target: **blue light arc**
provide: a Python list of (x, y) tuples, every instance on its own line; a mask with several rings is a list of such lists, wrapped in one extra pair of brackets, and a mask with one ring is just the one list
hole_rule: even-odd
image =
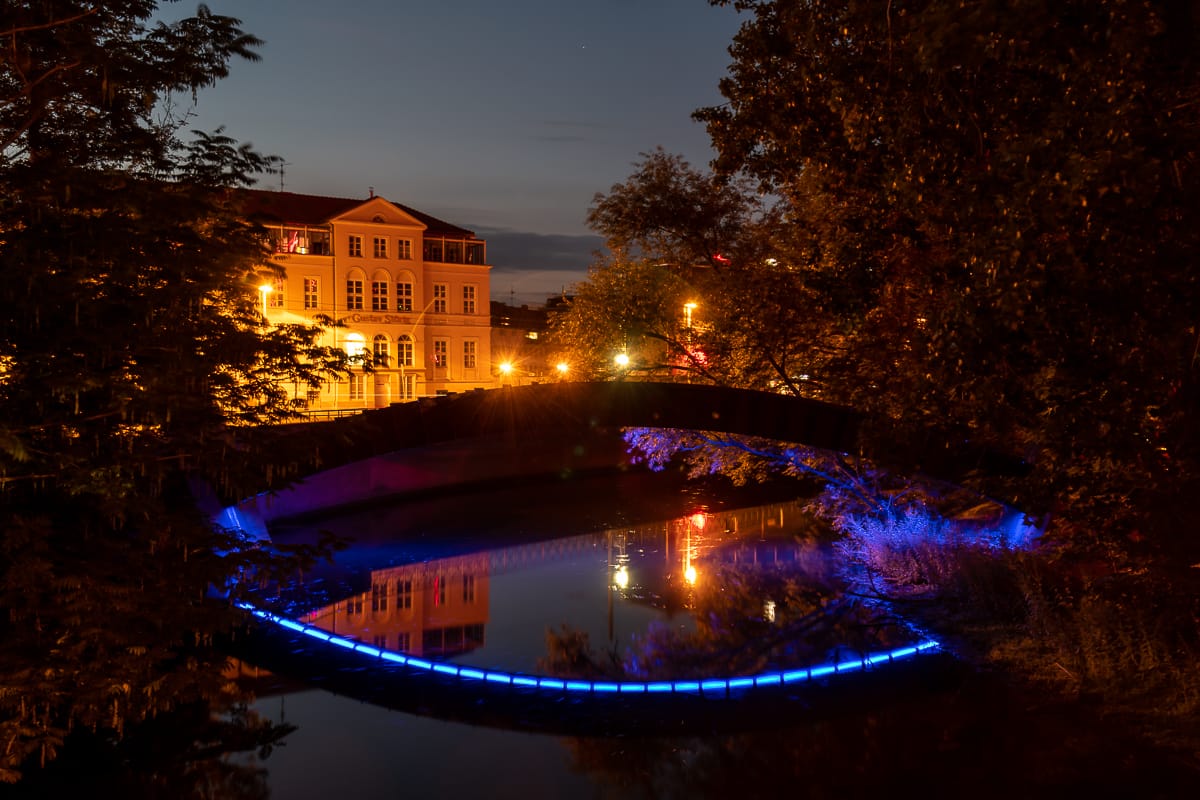
[(735, 691), (798, 684), (879, 667), (940, 649), (941, 643), (928, 637), (913, 645), (869, 654), (863, 657), (791, 670), (763, 673), (756, 675), (668, 681), (597, 681), (578, 679), (565, 679), (465, 666), (423, 659), (365, 644), (273, 613), (240, 601), (237, 606), (263, 621), (331, 646), (353, 651), (363, 656), (430, 673), (464, 680), (544, 692), (582, 694), (658, 695), (675, 693), (726, 696)]

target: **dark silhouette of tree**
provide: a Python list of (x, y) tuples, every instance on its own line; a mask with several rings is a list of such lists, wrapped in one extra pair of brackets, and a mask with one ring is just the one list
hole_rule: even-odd
[(733, 42), (731, 73), (720, 85), (727, 104), (698, 111), (718, 151), (717, 171), (748, 174), (786, 200), (871, 304), (850, 340), (839, 397), (860, 407), (964, 432), (978, 442), (1014, 449), (1029, 458), (1035, 470), (1007, 496), (1029, 509), (1059, 509), (1076, 530), (1128, 532), (1152, 497), (1170, 496), (1195, 469), (1198, 289), (1193, 267), (1198, 245), (1196, 161), (1200, 116), (1198, 8), (1195, 3), (1148, 2), (980, 3), (968, 7), (939, 0), (902, 4), (715, 1), (752, 12)]
[(879, 427), (865, 431), (903, 451), (935, 438), (1011, 454), (1032, 465), (1026, 476), (973, 475), (971, 485), (1050, 521), (1051, 532), (1082, 545), (1119, 543), (1144, 529), (1155, 508), (1185, 494), (1197, 475), (1200, 288), (1194, 269), (1200, 238), (1196, 170), (1200, 138), (1200, 12), (1196, 3), (1074, 1), (1052, 7), (1039, 3), (813, 3), (800, 0), (713, 0), (748, 13), (730, 49), (733, 61), (720, 89), (728, 102), (698, 111), (718, 152), (713, 175), (699, 174), (675, 157), (652, 153), (629, 181), (598, 197), (589, 220), (616, 245), (639, 248), (649, 259), (676, 254), (708, 267), (686, 275), (708, 323), (704, 380), (807, 395), (862, 408)]
[(0, 599), (6, 611), (0, 623), (0, 779), (11, 780), (25, 758), (49, 759), (70, 729), (87, 728), (118, 736), (125, 725), (159, 714), (182, 702), (228, 697), (213, 639), (238, 622), (226, 603), (206, 600), (212, 587), (226, 587), (243, 570), (270, 567), (266, 554), (243, 551), (198, 511), (188, 484), (206, 484), (227, 497), (263, 488), (287, 471), (267, 445), (250, 448), (238, 433), (241, 425), (284, 419), (292, 412), (283, 382), (313, 385), (342, 366), (341, 354), (317, 347), (317, 328), (264, 325), (253, 289), (270, 272), (260, 230), (241, 216), (237, 193), (274, 162), (218, 132), (180, 140), (187, 115), (178, 104), (226, 75), (234, 58), (252, 58), (259, 41), (240, 30), (238, 21), (200, 8), (194, 17), (171, 24), (149, 22), (161, 4), (144, 0), (97, 3), (51, 0), (6, 5), (0, 16), (0, 343)]

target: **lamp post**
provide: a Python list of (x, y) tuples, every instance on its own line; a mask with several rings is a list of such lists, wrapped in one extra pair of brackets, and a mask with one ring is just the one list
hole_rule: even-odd
[(267, 297), (273, 290), (273, 286), (267, 282), (258, 287), (261, 299), (261, 307), (262, 315), (264, 319), (267, 317)]
[[(417, 328), (428, 311), (436, 302), (438, 297), (430, 300), (420, 312), (410, 327), (407, 335), (414, 354), (416, 349), (416, 340), (415, 333)], [(400, 391), (402, 399), (408, 399), (406, 396), (406, 387), (405, 359), (399, 339), (397, 341), (397, 359), (400, 369)], [(433, 368), (436, 369), (436, 362)], [(413, 395), (415, 396), (415, 386)]]

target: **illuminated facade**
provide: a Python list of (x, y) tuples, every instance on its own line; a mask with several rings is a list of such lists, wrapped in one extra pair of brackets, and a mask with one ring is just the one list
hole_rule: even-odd
[(267, 227), (276, 262), (286, 271), (286, 277), (260, 289), (265, 316), (270, 324), (311, 322), (318, 314), (342, 321), (346, 327), (330, 329), (326, 343), (371, 361), (375, 368), (301, 397), (310, 411), (340, 411), (383, 407), (395, 402), (492, 386), (489, 303), (490, 285), (485, 242), (472, 232), (376, 195), (364, 200), (253, 190), (247, 192), (246, 213)]

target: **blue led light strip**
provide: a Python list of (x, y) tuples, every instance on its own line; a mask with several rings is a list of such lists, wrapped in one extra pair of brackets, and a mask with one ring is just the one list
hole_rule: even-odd
[(292, 620), (258, 608), (248, 603), (237, 603), (238, 607), (265, 621), (323, 642), (368, 656), (416, 669), (463, 679), (545, 691), (600, 694), (647, 694), (680, 693), (710, 695), (723, 695), (735, 690), (799, 683), (872, 668), (908, 658), (940, 648), (940, 643), (932, 638), (907, 647), (870, 654), (862, 658), (800, 669), (746, 676), (697, 680), (629, 682), (566, 680), (430, 661), (386, 650), (332, 634), (327, 631)]

